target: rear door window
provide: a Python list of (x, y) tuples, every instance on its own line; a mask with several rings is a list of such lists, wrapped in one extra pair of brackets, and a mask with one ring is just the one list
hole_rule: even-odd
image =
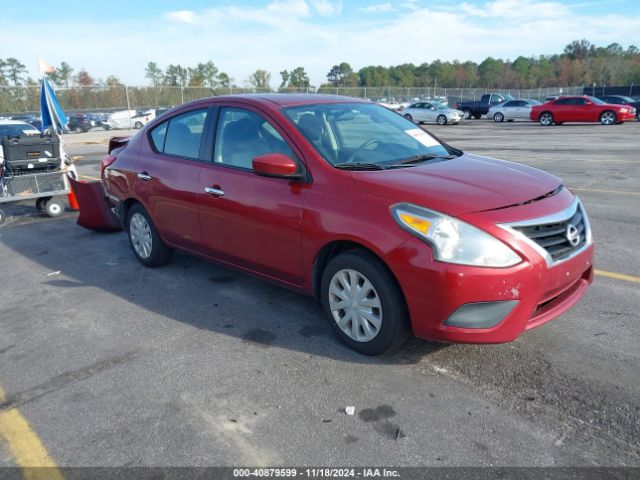
[(150, 135), (152, 145), (158, 153), (192, 159), (199, 159), (200, 153), (200, 148), (207, 116), (208, 109), (201, 109), (188, 112), (173, 117), (157, 126), (152, 130)]

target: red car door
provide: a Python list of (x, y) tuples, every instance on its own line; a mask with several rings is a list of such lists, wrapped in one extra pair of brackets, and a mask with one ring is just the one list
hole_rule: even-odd
[(597, 109), (595, 105), (591, 102), (587, 102), (587, 100), (583, 98), (574, 98), (574, 105), (575, 117), (576, 121), (584, 122), (588, 122), (597, 121), (598, 116), (596, 111)]
[(558, 122), (575, 121), (574, 105), (572, 105), (573, 98), (561, 98), (554, 101), (552, 111), (554, 121)]
[(203, 133), (208, 112), (206, 108), (183, 113), (170, 118), (153, 129), (148, 138), (149, 145), (142, 148), (136, 167), (138, 178), (135, 189), (138, 196), (151, 217), (160, 234), (167, 243), (187, 249), (194, 249), (201, 240), (197, 201), (198, 179), (201, 165), (200, 156)]
[(223, 107), (219, 112), (215, 137), (213, 162), (202, 165), (198, 187), (198, 199), (203, 253), (208, 255), (294, 285), (302, 285), (302, 260), (301, 229), (302, 206), (307, 183), (280, 178), (261, 177), (252, 172), (252, 158), (263, 154), (277, 152), (297, 158), (279, 130), (256, 111), (247, 108)]

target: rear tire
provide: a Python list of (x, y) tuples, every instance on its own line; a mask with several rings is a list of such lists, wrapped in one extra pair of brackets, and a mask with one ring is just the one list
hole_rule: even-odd
[[(364, 355), (378, 355), (398, 347), (408, 339), (410, 331), (407, 310), (402, 292), (391, 272), (379, 259), (369, 252), (358, 250), (340, 254), (330, 260), (323, 272), (321, 282), (321, 303), (331, 327), (340, 340), (352, 349)], [(345, 323), (339, 324), (343, 319), (347, 319)]]
[(4, 210), (0, 209), (0, 225), (1, 225), (5, 222), (6, 218), (6, 214), (5, 214)]
[(64, 212), (64, 207), (63, 203), (59, 200), (55, 198), (49, 198), (43, 203), (44, 209), (44, 213), (50, 217), (53, 218), (61, 216)]
[(142, 122), (139, 122), (139, 121), (135, 123), (134, 126), (135, 129), (141, 129), (143, 126)]
[(42, 213), (45, 213), (45, 203), (52, 197), (41, 197), (36, 200), (36, 204), (35, 205), (37, 210)]
[(153, 268), (159, 267), (167, 264), (171, 259), (174, 251), (164, 243), (160, 237), (152, 221), (145, 209), (139, 204), (135, 204), (128, 210), (126, 225), (126, 229), (131, 247), (135, 256), (139, 262), (148, 267)]
[(550, 112), (544, 112), (540, 115), (539, 119), (539, 123), (544, 126), (550, 126), (552, 125), (554, 121), (553, 116)]
[(464, 114), (464, 118), (468, 120), (471, 119), (472, 115), (470, 110), (469, 109), (465, 109), (463, 110)]
[(408, 120), (412, 122), (413, 122), (413, 119), (411, 115), (409, 114), (405, 114), (404, 117)]

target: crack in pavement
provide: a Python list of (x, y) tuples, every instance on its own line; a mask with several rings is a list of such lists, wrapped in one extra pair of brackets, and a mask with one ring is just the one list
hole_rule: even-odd
[(122, 365), (132, 360), (138, 353), (137, 349), (122, 355), (108, 358), (94, 363), (79, 369), (57, 375), (38, 385), (20, 392), (8, 396), (4, 402), (0, 404), (0, 412), (13, 408), (17, 408), (40, 398), (48, 394), (59, 390), (72, 383), (84, 380), (102, 371)]

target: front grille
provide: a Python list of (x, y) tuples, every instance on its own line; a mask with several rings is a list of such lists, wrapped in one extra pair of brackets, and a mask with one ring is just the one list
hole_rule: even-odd
[[(559, 261), (569, 256), (575, 251), (580, 249), (586, 244), (588, 236), (588, 224), (585, 218), (581, 205), (579, 203), (574, 214), (568, 219), (551, 223), (544, 223), (532, 225), (520, 226), (512, 226), (513, 229), (523, 234), (542, 248), (548, 253), (553, 261)], [(574, 238), (573, 243), (570, 238)]]

